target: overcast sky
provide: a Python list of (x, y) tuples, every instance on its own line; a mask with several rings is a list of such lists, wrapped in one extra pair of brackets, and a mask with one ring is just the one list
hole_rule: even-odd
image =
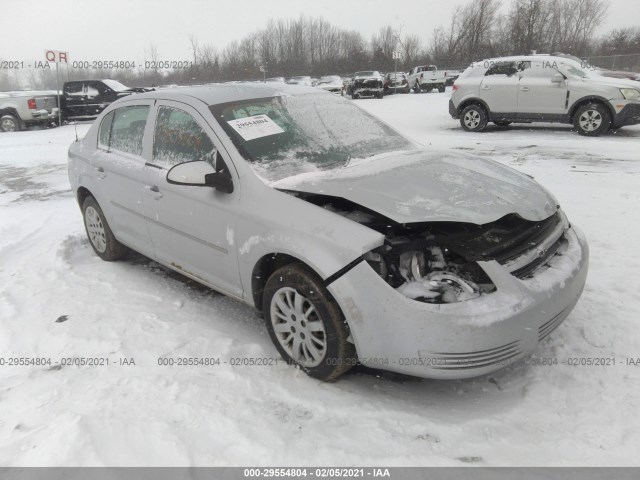
[[(263, 27), (269, 18), (308, 16), (321, 16), (335, 25), (360, 31), (367, 39), (383, 25), (404, 26), (403, 31), (418, 34), (424, 43), (428, 42), (435, 27), (448, 24), (451, 13), (457, 5), (465, 4), (468, 0), (420, 0), (416, 1), (370, 0), (246, 0), (239, 1), (183, 0), (0, 0), (3, 38), (0, 47), (0, 58), (29, 61), (42, 59), (44, 49), (69, 50), (71, 60), (144, 60), (144, 50), (152, 43), (157, 46), (160, 58), (164, 60), (190, 59), (188, 35), (193, 34), (203, 43), (213, 43), (220, 49), (230, 42)], [(601, 32), (613, 28), (640, 25), (640, 0), (611, 0), (609, 14)]]

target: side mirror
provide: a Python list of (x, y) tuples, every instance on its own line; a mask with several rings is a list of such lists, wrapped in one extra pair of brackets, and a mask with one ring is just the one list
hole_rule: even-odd
[(234, 189), (233, 182), (228, 172), (224, 171), (219, 172), (211, 173), (205, 175), (205, 181), (207, 186), (214, 187), (218, 191), (229, 194), (233, 192)]
[(233, 183), (228, 173), (224, 171), (216, 172), (212, 165), (204, 161), (194, 161), (178, 164), (171, 168), (167, 174), (166, 178), (168, 183), (172, 184), (190, 186), (204, 186), (213, 187), (224, 193), (233, 193)]
[(558, 83), (558, 84), (563, 82), (565, 77), (560, 73), (557, 73), (552, 76), (551, 81), (553, 83)]

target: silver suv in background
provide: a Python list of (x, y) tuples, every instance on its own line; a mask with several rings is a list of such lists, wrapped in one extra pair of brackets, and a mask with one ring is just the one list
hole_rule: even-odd
[(448, 110), (452, 117), (460, 120), (462, 128), (468, 131), (482, 131), (490, 121), (500, 126), (506, 126), (513, 122), (548, 122), (571, 123), (581, 135), (597, 136), (611, 129), (640, 123), (640, 86), (634, 81), (602, 77), (588, 70), (579, 62), (569, 58), (547, 55), (533, 55), (490, 59), (475, 63), (468, 67), (454, 84)]

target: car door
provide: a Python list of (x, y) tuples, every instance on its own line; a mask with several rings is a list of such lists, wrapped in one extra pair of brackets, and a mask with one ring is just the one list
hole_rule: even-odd
[(488, 105), (490, 112), (504, 114), (509, 117), (515, 117), (517, 112), (518, 94), (519, 79), (517, 75), (517, 70), (515, 62), (500, 62), (494, 64), (489, 67), (480, 83), (480, 98)]
[(230, 194), (217, 191), (213, 188), (171, 184), (167, 182), (166, 175), (172, 166), (189, 161), (207, 161), (217, 169), (229, 171), (231, 165), (211, 128), (195, 109), (183, 103), (163, 101), (157, 105), (154, 128), (152, 156), (146, 166), (147, 180), (145, 187), (144, 202), (148, 226), (157, 259), (230, 295), (241, 298), (242, 291), (234, 242), (234, 221), (239, 192), (235, 178), (236, 189)]
[[(151, 101), (136, 101), (127, 104), (108, 113), (101, 121), (98, 137), (98, 147), (92, 158), (93, 173), (96, 179), (96, 196), (104, 211), (110, 215), (109, 223), (115, 235), (121, 242), (146, 255), (151, 255), (153, 251), (144, 215), (142, 194), (145, 177), (145, 155), (149, 155), (150, 144), (145, 148), (144, 138), (151, 106)], [(152, 131), (146, 135), (152, 135)]]
[(545, 116), (554, 117), (566, 113), (567, 83), (564, 78), (559, 82), (554, 82), (554, 75), (561, 74), (550, 62), (538, 61), (526, 62), (526, 66), (520, 74), (518, 97), (518, 117), (522, 119), (538, 119)]

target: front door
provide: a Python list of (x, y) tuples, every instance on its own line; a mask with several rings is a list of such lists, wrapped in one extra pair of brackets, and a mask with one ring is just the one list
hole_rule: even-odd
[(555, 74), (561, 74), (551, 63), (540, 60), (531, 62), (520, 74), (518, 97), (518, 118), (523, 119), (539, 119), (545, 116), (556, 117), (566, 113), (567, 83), (565, 79), (555, 84), (552, 80)]
[(225, 169), (230, 161), (224, 159), (215, 135), (201, 115), (193, 108), (183, 103), (164, 101), (159, 102), (156, 113), (153, 141), (152, 157), (146, 168), (146, 184), (144, 188), (144, 203), (148, 226), (157, 259), (175, 269), (201, 280), (232, 296), (242, 297), (242, 289), (238, 268), (236, 247), (234, 243), (235, 208), (239, 197), (239, 187), (230, 194), (219, 192), (210, 187), (200, 187), (169, 184), (165, 178), (171, 166), (190, 161), (208, 161), (218, 170)]

